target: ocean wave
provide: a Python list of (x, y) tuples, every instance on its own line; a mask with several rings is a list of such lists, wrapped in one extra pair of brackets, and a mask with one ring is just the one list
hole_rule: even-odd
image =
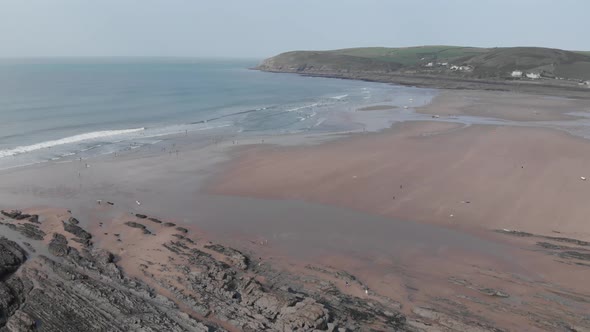
[(343, 95), (331, 97), (333, 99), (340, 100), (349, 96), (348, 94), (345, 94)]
[(286, 112), (291, 112), (298, 111), (303, 109), (315, 107), (320, 105), (320, 103), (313, 103), (315, 104), (306, 105), (290, 109), (286, 110)]
[(86, 133), (72, 136), (55, 140), (48, 141), (26, 146), (20, 146), (10, 149), (0, 150), (0, 158), (13, 156), (38, 150), (62, 145), (75, 143), (92, 140), (101, 139), (123, 135), (126, 135), (141, 132), (145, 130), (145, 127), (132, 129), (114, 130), (99, 131)]

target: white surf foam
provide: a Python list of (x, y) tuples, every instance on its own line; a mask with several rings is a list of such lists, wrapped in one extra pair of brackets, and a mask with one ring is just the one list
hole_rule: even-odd
[(350, 95), (346, 94), (344, 95), (343, 95), (331, 97), (333, 99), (340, 100), (349, 96)]
[(319, 103), (313, 103), (315, 104), (306, 105), (290, 109), (286, 110), (287, 112), (291, 112), (301, 110), (303, 109), (315, 107), (319, 105)]
[(91, 132), (72, 136), (56, 140), (48, 141), (26, 146), (20, 146), (10, 149), (0, 150), (0, 158), (7, 157), (30, 152), (38, 150), (62, 145), (75, 143), (92, 140), (131, 134), (141, 132), (145, 130), (145, 128), (136, 128), (134, 129), (112, 130)]

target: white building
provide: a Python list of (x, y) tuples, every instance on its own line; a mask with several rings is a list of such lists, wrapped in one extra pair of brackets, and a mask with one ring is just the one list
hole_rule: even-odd
[(526, 77), (530, 79), (538, 79), (542, 76), (538, 73), (526, 73)]
[(427, 67), (433, 67), (434, 66), (433, 62), (430, 62), (425, 65)]
[(522, 77), (523, 73), (522, 71), (516, 70), (512, 72), (511, 75), (513, 77)]

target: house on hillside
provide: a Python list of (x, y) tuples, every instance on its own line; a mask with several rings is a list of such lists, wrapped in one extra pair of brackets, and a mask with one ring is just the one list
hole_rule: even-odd
[(425, 67), (433, 67), (434, 65), (434, 63), (432, 62), (430, 62), (426, 64)]
[(452, 70), (457, 71), (472, 71), (473, 69), (473, 67), (468, 65), (462, 66), (453, 65), (449, 68)]
[(514, 70), (513, 72), (512, 70), (511, 77), (518, 78), (522, 77), (523, 73), (523, 72), (518, 70)]
[(541, 76), (541, 74), (537, 73), (526, 73), (526, 77), (530, 79), (539, 79)]

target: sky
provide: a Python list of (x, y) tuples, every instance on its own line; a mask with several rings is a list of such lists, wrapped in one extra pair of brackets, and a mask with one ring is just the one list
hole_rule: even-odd
[(488, 47), (515, 46), (537, 46), (590, 51), (590, 19), (590, 0), (320, 0), (0, 0), (0, 57), (81, 56), (171, 56), (194, 57), (263, 58), (291, 50), (319, 50), (371, 46), (400, 47), (422, 45), (458, 45)]

